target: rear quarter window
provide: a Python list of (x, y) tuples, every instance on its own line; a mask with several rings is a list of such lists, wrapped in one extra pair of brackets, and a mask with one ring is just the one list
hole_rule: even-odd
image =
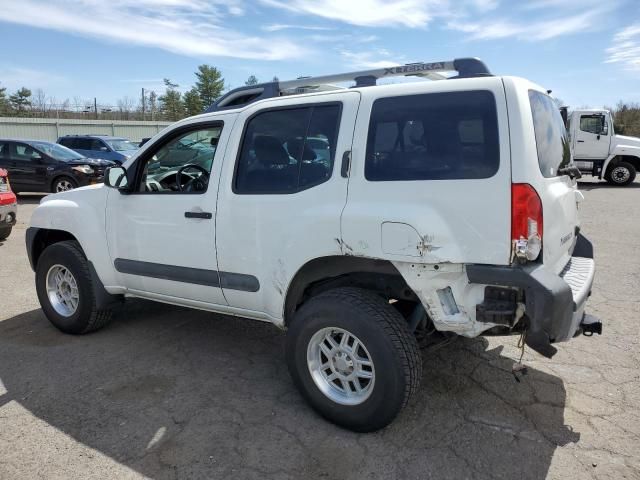
[(398, 181), (464, 179), (480, 179), (492, 177), (498, 170), (500, 163), (497, 113), (495, 99), (490, 91), (464, 91), (426, 94), (378, 99), (373, 103), (368, 135), (365, 168), (365, 178), (370, 181)]
[(529, 97), (532, 113), (539, 167), (543, 176), (548, 178), (558, 176), (558, 170), (568, 165), (571, 161), (570, 145), (568, 135), (558, 107), (549, 96), (537, 91), (529, 90)]

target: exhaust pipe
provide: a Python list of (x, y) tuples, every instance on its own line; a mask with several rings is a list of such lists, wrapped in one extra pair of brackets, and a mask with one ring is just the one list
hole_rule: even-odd
[(594, 316), (587, 314), (585, 314), (582, 321), (580, 327), (584, 336), (591, 336), (595, 333), (601, 336), (602, 332), (602, 322)]

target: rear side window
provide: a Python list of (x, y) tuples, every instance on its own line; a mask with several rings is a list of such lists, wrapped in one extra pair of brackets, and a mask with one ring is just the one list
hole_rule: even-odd
[(70, 148), (76, 149), (85, 150), (92, 150), (93, 144), (93, 139), (87, 138), (75, 138), (72, 144), (74, 146)]
[(386, 98), (376, 100), (373, 105), (368, 135), (365, 168), (365, 179), (372, 181), (471, 179), (489, 178), (497, 172), (500, 163), (497, 114), (494, 95), (487, 91), (470, 91), (466, 92), (450, 92)]
[(569, 139), (559, 109), (550, 97), (540, 92), (529, 90), (529, 96), (535, 133), (539, 167), (543, 176), (548, 178), (558, 176), (559, 169), (569, 165), (571, 158)]
[(68, 148), (75, 148), (74, 142), (75, 143), (73, 138), (60, 138), (58, 143)]
[(234, 191), (239, 194), (284, 194), (297, 192), (325, 182), (331, 175), (336, 145), (341, 107), (338, 103), (304, 107), (270, 110), (259, 113), (248, 120), (243, 139), (234, 182)]

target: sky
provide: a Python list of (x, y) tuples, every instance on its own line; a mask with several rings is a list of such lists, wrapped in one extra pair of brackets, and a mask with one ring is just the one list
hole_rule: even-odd
[(523, 76), (551, 90), (570, 107), (615, 105), (619, 101), (640, 102), (640, 0), (170, 0), (0, 0), (0, 84), (11, 92), (24, 85), (35, 92), (38, 88), (57, 101), (97, 98), (99, 103), (112, 106), (125, 96), (138, 99), (142, 88), (163, 92), (162, 78), (169, 78), (184, 91), (194, 85), (197, 66), (204, 63), (219, 67), (229, 87), (241, 86), (252, 73), (263, 82), (277, 75), (281, 80), (422, 61), (443, 61), (461, 57), (480, 57), (494, 74)]

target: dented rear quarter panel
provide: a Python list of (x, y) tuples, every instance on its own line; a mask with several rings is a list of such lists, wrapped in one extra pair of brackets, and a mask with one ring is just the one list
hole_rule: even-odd
[[(511, 164), (508, 119), (503, 85), (499, 78), (475, 78), (470, 81), (463, 79), (453, 81), (394, 85), (386, 88), (364, 89), (355, 130), (347, 204), (341, 218), (342, 240), (349, 248), (349, 254), (383, 259), (393, 261), (431, 264), (438, 263), (455, 263), (509, 264), (510, 251), (510, 206)], [(495, 97), (498, 119), (498, 129), (500, 148), (500, 165), (496, 175), (486, 179), (467, 179), (412, 181), (367, 181), (364, 170), (369, 121), (373, 103), (377, 98), (464, 90), (490, 90)]]

